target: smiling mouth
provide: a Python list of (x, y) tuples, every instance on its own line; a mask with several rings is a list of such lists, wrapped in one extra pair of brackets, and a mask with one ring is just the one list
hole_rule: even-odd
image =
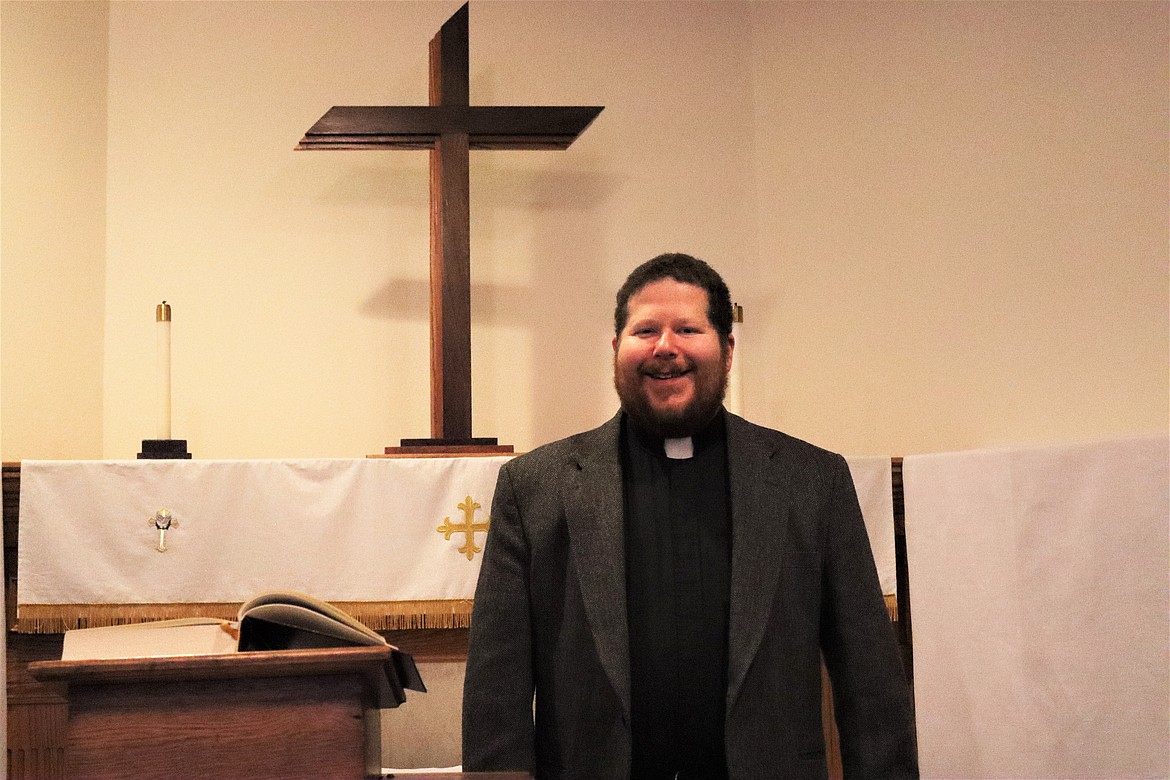
[(648, 371), (644, 374), (652, 379), (664, 381), (679, 378), (691, 373), (691, 369), (681, 369), (669, 371)]

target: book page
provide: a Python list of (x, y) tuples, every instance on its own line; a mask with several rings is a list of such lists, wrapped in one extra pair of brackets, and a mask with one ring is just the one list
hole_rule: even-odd
[(348, 623), (339, 621), (316, 610), (295, 604), (281, 603), (269, 603), (251, 607), (242, 615), (241, 624), (256, 625), (251, 621), (261, 621), (302, 631), (306, 631), (340, 640), (346, 644), (357, 645), (386, 645), (385, 639), (371, 631), (358, 630)]
[(237, 649), (237, 633), (235, 623), (213, 618), (184, 618), (127, 625), (76, 629), (65, 632), (62, 651), (62, 660), (88, 660), (234, 653)]
[(305, 594), (293, 591), (273, 591), (258, 595), (241, 606), (239, 614), (241, 621), (247, 616), (294, 628), (299, 628), (338, 638), (359, 645), (387, 644), (383, 637), (342, 610), (329, 603)]

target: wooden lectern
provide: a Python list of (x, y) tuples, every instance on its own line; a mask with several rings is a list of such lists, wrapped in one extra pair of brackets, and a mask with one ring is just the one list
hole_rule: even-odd
[(29, 672), (39, 681), (64, 687), (69, 709), (66, 754), (66, 777), (135, 778), (359, 778), (380, 775), (379, 686), (384, 684), (391, 649), (385, 645), (321, 650), (296, 650), (196, 656), (85, 661), (40, 661), (29, 664)]

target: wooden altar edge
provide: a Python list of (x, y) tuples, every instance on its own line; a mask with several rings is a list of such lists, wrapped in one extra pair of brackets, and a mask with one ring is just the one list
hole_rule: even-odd
[[(224, 603), (194, 602), (190, 603), (70, 604), (22, 604), (18, 605), (14, 631), (24, 634), (60, 634), (73, 629), (133, 624), (161, 620), (201, 617), (235, 621), (242, 603)], [(464, 629), (470, 626), (472, 599), (364, 602), (329, 601), (375, 631), (393, 631), (427, 629)]]

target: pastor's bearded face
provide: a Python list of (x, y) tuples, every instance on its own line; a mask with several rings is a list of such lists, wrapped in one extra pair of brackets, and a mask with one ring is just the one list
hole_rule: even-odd
[(707, 293), (702, 287), (665, 278), (647, 284), (631, 296), (628, 302), (626, 326), (614, 339), (614, 382), (623, 410), (642, 428), (667, 438), (693, 435), (708, 423), (718, 411), (725, 395), (734, 344), (731, 336), (725, 348), (707, 314)]

